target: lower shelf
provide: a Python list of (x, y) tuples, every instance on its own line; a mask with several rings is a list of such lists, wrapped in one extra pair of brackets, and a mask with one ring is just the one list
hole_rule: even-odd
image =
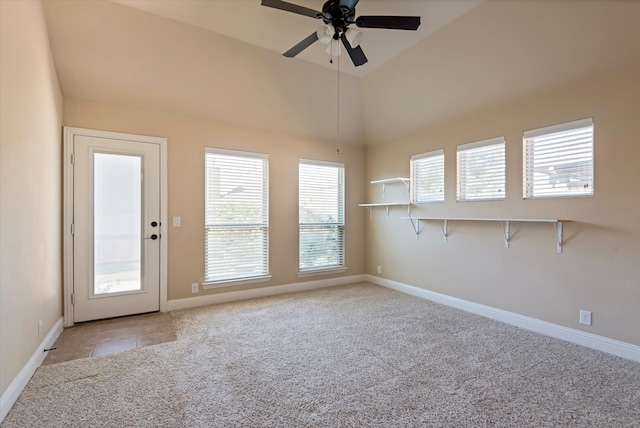
[(411, 216), (410, 209), (411, 205), (408, 203), (368, 203), (363, 204), (359, 204), (359, 206), (368, 208), (370, 217), (371, 219), (373, 216), (373, 207), (386, 207), (386, 216), (388, 220), (390, 207), (398, 206), (407, 207), (407, 215)]
[(440, 221), (445, 243), (448, 237), (448, 221), (464, 221), (499, 222), (502, 224), (505, 240), (505, 247), (510, 248), (510, 225), (512, 222), (543, 223), (549, 223), (553, 225), (556, 237), (557, 250), (558, 254), (562, 252), (563, 236), (563, 223), (569, 220), (549, 219), (508, 219), (486, 218), (447, 218), (425, 217), (402, 217), (410, 220), (416, 235), (417, 240), (420, 233), (420, 221)]

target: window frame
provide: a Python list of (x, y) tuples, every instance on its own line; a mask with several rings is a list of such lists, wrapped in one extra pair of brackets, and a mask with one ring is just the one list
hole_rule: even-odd
[[(411, 156), (410, 163), (411, 203), (429, 203), (444, 202), (445, 198), (445, 152), (443, 148)], [(438, 187), (440, 187), (440, 191), (435, 191), (435, 194), (439, 193), (440, 198), (430, 198), (428, 197), (423, 199), (419, 198), (420, 178), (423, 175), (417, 175), (418, 168), (428, 168), (433, 170), (438, 175), (428, 173), (426, 178), (431, 178), (437, 181)], [(424, 165), (419, 165), (423, 162), (427, 162), (427, 160), (434, 160), (434, 158), (439, 158), (437, 167), (430, 164)], [(434, 192), (428, 192), (429, 195), (434, 194)]]
[[(224, 287), (231, 285), (268, 281), (271, 277), (270, 273), (269, 252), (269, 155), (261, 153), (233, 150), (210, 147), (205, 147), (205, 154), (205, 224), (204, 247), (205, 277), (203, 287), (205, 289)], [(209, 164), (210, 156), (220, 156), (220, 158), (240, 158), (246, 160), (250, 159), (262, 161), (262, 181), (256, 180), (252, 182), (254, 189), (261, 186), (261, 197), (257, 202), (261, 204), (261, 221), (255, 222), (223, 223), (208, 223), (209, 214), (208, 210), (214, 206), (209, 200), (209, 189), (212, 184), (208, 181), (212, 178)], [(263, 236), (260, 241), (259, 252), (261, 256), (254, 261), (263, 266), (259, 272), (246, 275), (242, 274), (214, 277), (209, 272), (209, 241), (208, 232), (215, 230), (226, 230), (230, 232), (248, 231), (249, 229), (260, 230)], [(234, 183), (229, 181), (226, 186), (232, 188), (222, 195), (220, 199), (230, 194), (243, 192), (235, 190), (242, 187), (240, 182)]]
[[(523, 133), (523, 199), (529, 200), (557, 198), (590, 197), (594, 196), (595, 192), (595, 127), (593, 117), (592, 117), (525, 131)], [(572, 191), (568, 184), (565, 192), (545, 192), (545, 188), (537, 188), (534, 176), (536, 167), (535, 152), (536, 146), (536, 139), (546, 140), (547, 144), (570, 143), (564, 151), (560, 148), (552, 149), (557, 157), (568, 157), (567, 151), (576, 150), (575, 145), (582, 144), (587, 146), (585, 154), (588, 150), (588, 158), (585, 162), (588, 169), (586, 183), (590, 191)], [(590, 128), (589, 140), (585, 142), (573, 141), (558, 141), (574, 133), (578, 133), (586, 128)], [(559, 160), (556, 157), (554, 164), (547, 166), (555, 169)], [(577, 163), (581, 162), (578, 158), (572, 161)], [(570, 154), (575, 157), (580, 157), (575, 153)], [(538, 141), (539, 145), (543, 145), (543, 141)], [(554, 183), (551, 188), (556, 188)], [(540, 157), (545, 153), (539, 153)], [(549, 182), (553, 181), (549, 176)]]
[[(457, 146), (456, 155), (456, 202), (463, 202), (502, 201), (506, 199), (506, 142), (503, 136), (488, 139), (460, 145)], [(469, 192), (467, 182), (469, 181), (466, 173), (463, 177), (461, 173), (466, 172), (466, 166), (469, 162), (466, 158), (467, 156), (477, 154), (478, 149), (491, 147), (492, 146), (502, 146), (502, 162), (498, 166), (502, 166), (502, 176), (501, 181), (502, 186), (493, 193), (490, 193), (486, 196), (471, 196), (467, 195)], [(483, 184), (480, 179), (477, 183)], [(489, 183), (493, 184), (490, 179)]]
[[(345, 247), (345, 225), (346, 221), (345, 204), (345, 165), (342, 163), (305, 159), (299, 159), (298, 168), (298, 276), (301, 277), (321, 274), (336, 273), (343, 272), (347, 270), (345, 263), (346, 256)], [(333, 222), (303, 222), (301, 212), (303, 208), (302, 194), (303, 196), (302, 169), (303, 165), (322, 167), (330, 167), (338, 169), (338, 182), (336, 199), (337, 221)], [(308, 230), (313, 228), (320, 229), (336, 230), (339, 237), (339, 248), (338, 255), (339, 259), (337, 263), (314, 266), (303, 267), (303, 250), (302, 239), (304, 234), (303, 230)], [(326, 184), (323, 181), (313, 184)]]

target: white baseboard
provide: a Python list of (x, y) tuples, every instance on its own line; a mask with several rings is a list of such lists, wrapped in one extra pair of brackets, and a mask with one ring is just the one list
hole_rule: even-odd
[(0, 398), (0, 423), (2, 422), (28, 383), (31, 378), (46, 356), (44, 350), (50, 348), (63, 330), (63, 319), (61, 316), (45, 337), (29, 360), (9, 386), (4, 392)]
[(365, 275), (365, 281), (438, 303), (496, 320), (542, 334), (618, 356), (635, 361), (640, 362), (640, 346), (593, 334), (514, 313), (454, 297), (371, 275)]
[(173, 310), (191, 308), (201, 306), (265, 297), (294, 292), (311, 290), (365, 281), (365, 275), (350, 275), (350, 276), (328, 279), (295, 283), (282, 285), (262, 287), (247, 290), (233, 291), (180, 299), (173, 299), (168, 301), (168, 310)]

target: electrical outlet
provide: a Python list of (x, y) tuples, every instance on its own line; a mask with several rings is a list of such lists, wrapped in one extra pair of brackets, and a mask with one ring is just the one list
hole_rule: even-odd
[(43, 325), (43, 321), (41, 320), (39, 320), (38, 323), (38, 337), (41, 337)]
[(584, 310), (580, 310), (580, 317), (579, 322), (582, 324), (588, 325), (592, 325), (592, 321), (591, 319), (592, 313), (589, 311)]
[(199, 284), (197, 283), (192, 283), (192, 293), (198, 293), (199, 291)]
[(377, 273), (380, 274), (382, 273), (382, 268), (379, 264), (377, 267)]
[(173, 219), (173, 227), (181, 227), (181, 217), (179, 216), (174, 216)]

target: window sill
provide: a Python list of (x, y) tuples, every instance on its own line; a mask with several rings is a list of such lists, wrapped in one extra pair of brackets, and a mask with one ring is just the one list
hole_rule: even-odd
[(346, 272), (348, 268), (346, 267), (341, 267), (337, 268), (331, 268), (301, 271), (298, 272), (298, 277), (309, 277), (313, 276), (333, 274)]
[(203, 283), (202, 288), (206, 290), (211, 289), (221, 288), (240, 285), (254, 283), (266, 282), (271, 280), (272, 276), (270, 275), (264, 275), (266, 276), (261, 276), (239, 279), (226, 280), (222, 281), (207, 282)]

